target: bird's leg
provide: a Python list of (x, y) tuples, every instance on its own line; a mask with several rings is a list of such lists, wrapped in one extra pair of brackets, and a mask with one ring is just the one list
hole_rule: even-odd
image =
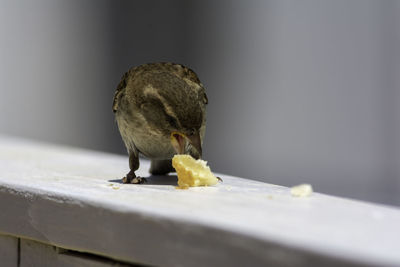
[(122, 178), (122, 182), (126, 184), (130, 184), (128, 183), (135, 184), (142, 184), (146, 182), (146, 179), (141, 177), (137, 177), (135, 173), (136, 169), (137, 171), (139, 167), (139, 157), (137, 151), (129, 151), (129, 161), (130, 171), (126, 176)]
[(151, 160), (151, 166), (149, 172), (154, 175), (164, 175), (170, 172), (174, 172), (175, 171), (173, 167), (172, 166), (172, 160), (170, 159), (166, 160)]

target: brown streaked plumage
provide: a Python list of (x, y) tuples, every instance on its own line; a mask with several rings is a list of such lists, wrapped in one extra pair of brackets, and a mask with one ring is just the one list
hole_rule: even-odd
[(139, 152), (151, 160), (150, 173), (155, 174), (165, 174), (173, 170), (170, 159), (177, 153), (189, 154), (196, 158), (200, 158), (202, 153), (201, 148), (205, 132), (206, 116), (206, 105), (208, 101), (204, 88), (197, 76), (192, 70), (179, 64), (169, 63), (151, 63), (132, 68), (123, 75), (114, 95), (113, 110), (121, 135), (129, 154), (130, 171), (124, 179), (124, 183), (140, 183), (144, 181), (142, 178), (136, 177), (135, 172), (139, 167)]

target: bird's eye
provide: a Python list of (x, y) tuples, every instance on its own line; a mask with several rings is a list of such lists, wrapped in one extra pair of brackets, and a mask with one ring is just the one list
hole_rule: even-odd
[(167, 122), (174, 128), (177, 128), (178, 127), (177, 122), (175, 118), (169, 115), (166, 115)]
[(191, 129), (188, 131), (188, 135), (191, 136), (195, 134), (195, 129), (191, 128), (193, 129)]

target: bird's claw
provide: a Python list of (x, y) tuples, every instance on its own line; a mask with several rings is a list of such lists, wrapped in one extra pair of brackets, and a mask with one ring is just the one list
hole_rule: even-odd
[(147, 182), (146, 178), (133, 176), (133, 175), (128, 174), (128, 175), (122, 178), (122, 183), (127, 184), (142, 184), (147, 183)]
[(223, 182), (223, 180), (219, 177), (215, 177), (217, 178), (219, 182)]
[(147, 183), (147, 179), (142, 177), (136, 177), (131, 180), (131, 184), (142, 184)]

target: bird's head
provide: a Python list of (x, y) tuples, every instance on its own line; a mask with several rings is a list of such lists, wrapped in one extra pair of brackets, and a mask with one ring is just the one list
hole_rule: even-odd
[[(144, 87), (140, 102), (141, 112), (152, 131), (170, 140), (172, 146), (177, 154), (189, 154), (196, 158), (201, 158), (202, 154), (202, 139), (205, 129), (207, 97), (205, 93), (205, 89), (192, 71), (187, 70), (189, 75), (194, 75), (195, 79), (191, 76), (178, 78), (180, 74), (173, 71), (169, 72), (161, 72), (156, 75), (151, 74), (143, 74), (140, 78), (149, 81), (148, 85)], [(178, 66), (178, 71), (181, 71), (182, 66)]]

